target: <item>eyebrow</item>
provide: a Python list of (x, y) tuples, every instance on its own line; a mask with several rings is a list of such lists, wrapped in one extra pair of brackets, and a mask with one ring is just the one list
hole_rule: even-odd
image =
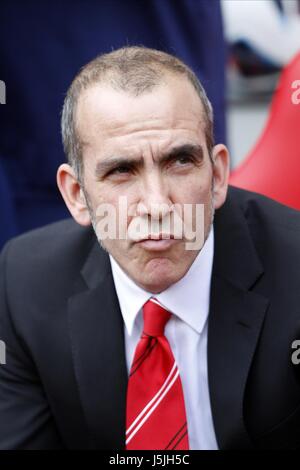
[[(120, 166), (127, 166), (133, 168), (139, 168), (143, 166), (144, 162), (143, 156), (137, 159), (136, 158), (112, 156), (102, 161), (99, 161), (96, 165), (95, 173), (97, 177), (102, 177), (114, 169)], [(194, 155), (199, 161), (203, 161), (204, 154), (202, 146), (198, 144), (182, 144), (184, 145), (177, 146), (173, 148), (168, 152), (159, 158), (159, 163), (163, 164), (181, 155)]]

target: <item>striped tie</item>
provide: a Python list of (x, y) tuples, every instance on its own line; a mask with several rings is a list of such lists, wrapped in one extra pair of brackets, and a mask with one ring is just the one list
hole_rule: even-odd
[(165, 325), (172, 314), (161, 306), (156, 299), (152, 298), (143, 306), (144, 330), (136, 349), (130, 372), (127, 393), (126, 426), (126, 450), (189, 450), (187, 424), (182, 387), (178, 368), (168, 341), (164, 334)]

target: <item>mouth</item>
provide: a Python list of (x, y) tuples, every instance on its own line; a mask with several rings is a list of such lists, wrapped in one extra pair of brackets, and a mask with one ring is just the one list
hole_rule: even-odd
[(180, 240), (174, 238), (174, 236), (170, 234), (158, 234), (156, 235), (149, 235), (148, 237), (141, 240), (137, 242), (138, 245), (146, 250), (151, 251), (163, 251), (168, 249), (172, 247), (174, 244), (179, 242)]

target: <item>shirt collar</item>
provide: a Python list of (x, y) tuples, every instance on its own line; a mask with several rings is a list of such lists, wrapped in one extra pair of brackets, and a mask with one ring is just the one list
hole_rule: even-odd
[(131, 335), (136, 318), (143, 305), (150, 297), (154, 297), (165, 307), (200, 334), (204, 327), (209, 311), (209, 300), (214, 248), (214, 231), (212, 226), (208, 237), (204, 245), (184, 277), (164, 291), (158, 294), (153, 294), (144, 290), (139, 286), (123, 271), (119, 265), (111, 255), (109, 255), (112, 269), (112, 272), (122, 314), (128, 334)]

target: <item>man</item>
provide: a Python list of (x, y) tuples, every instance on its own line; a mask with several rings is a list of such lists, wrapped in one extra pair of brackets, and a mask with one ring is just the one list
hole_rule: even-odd
[[(225, 145), (213, 143), (211, 106), (202, 87), (191, 70), (173, 56), (143, 47), (129, 47), (98, 57), (82, 69), (72, 83), (65, 100), (62, 118), (62, 133), (68, 163), (60, 165), (57, 175), (59, 189), (75, 221), (60, 222), (13, 240), (5, 247), (1, 257), (0, 336), (7, 348), (6, 364), (0, 367), (0, 444), (3, 449), (37, 448), (132, 449), (218, 449), (295, 448), (300, 443), (300, 381), (292, 346), (300, 335), (299, 308), (300, 216), (297, 212), (256, 194), (228, 187), (229, 157)], [(163, 224), (169, 217), (173, 222), (181, 220), (184, 229), (180, 238)], [(194, 230), (194, 240), (200, 232), (204, 235), (199, 246), (188, 247), (186, 227)], [(204, 216), (198, 219), (196, 210), (189, 219), (183, 209), (186, 204), (193, 208), (204, 207)], [(104, 236), (103, 220), (107, 226), (118, 225), (117, 236)], [(120, 203), (123, 197), (126, 203), (126, 211)]]

